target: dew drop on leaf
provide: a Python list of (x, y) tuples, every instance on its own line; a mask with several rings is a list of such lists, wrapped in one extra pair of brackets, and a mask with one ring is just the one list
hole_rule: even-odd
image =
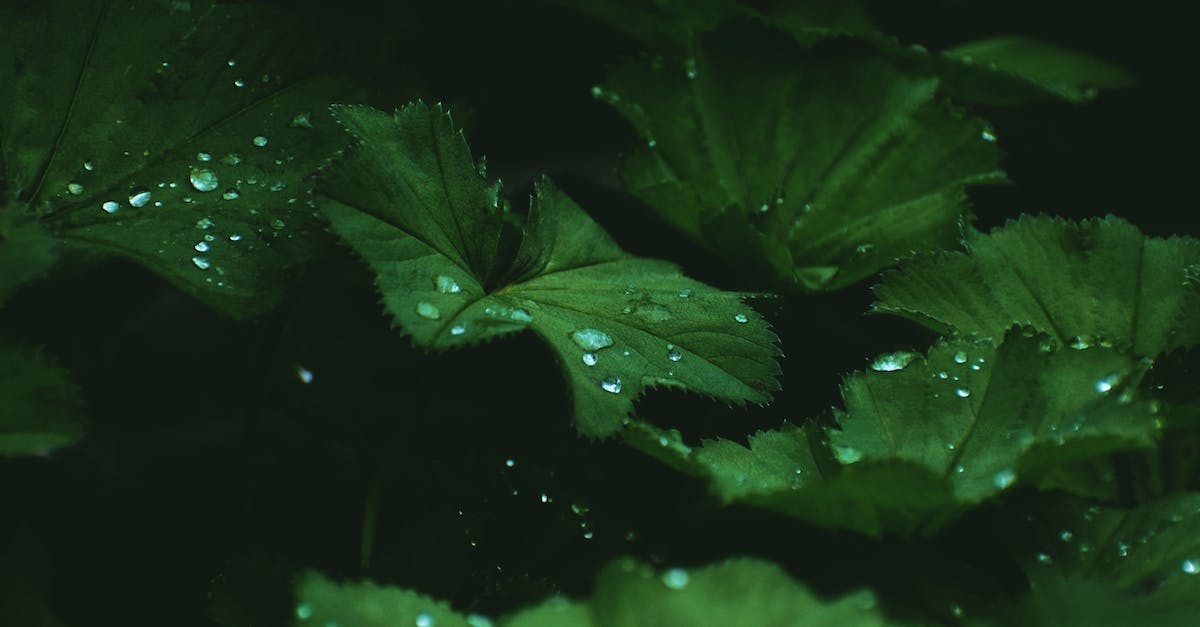
[(236, 79), (234, 82), (234, 86), (238, 88), (242, 88), (245, 84), (243, 79)]
[(1016, 481), (1016, 474), (1010, 469), (1005, 469), (996, 473), (993, 477), (993, 485), (998, 489), (1005, 489), (1011, 486)]
[(427, 612), (423, 612), (418, 614), (415, 620), (416, 627), (435, 627), (435, 620), (433, 616)]
[(692, 295), (692, 290), (688, 289), (683, 289), (678, 293), (678, 297), (684, 299), (688, 298)]
[(446, 293), (459, 293), (461, 288), (454, 278), (446, 275), (437, 275), (434, 279), (435, 286), (439, 292)]
[(590, 367), (596, 365), (598, 360), (596, 354), (592, 352), (587, 352), (582, 355), (582, 360), (584, 364)]
[(207, 242), (202, 241), (195, 244), (194, 249), (198, 252), (208, 252), (210, 247)]
[(241, 155), (237, 153), (230, 153), (221, 158), (221, 163), (231, 166), (239, 166), (243, 161)]
[(610, 376), (600, 381), (600, 387), (606, 391), (612, 393), (620, 393), (622, 386), (622, 382), (620, 378), (615, 376)]
[(456, 324), (451, 327), (450, 332), (452, 336), (459, 336), (463, 335), (466, 331), (466, 326), (463, 324)]
[(119, 210), (120, 206), (117, 202), (109, 200), (102, 203), (101, 207), (106, 213), (113, 214)]
[(252, 141), (253, 144), (258, 147), (265, 147), (268, 143), (268, 138), (262, 135), (258, 135), (253, 138)]
[(515, 308), (510, 314), (510, 319), (517, 322), (527, 323), (532, 322), (532, 313), (523, 308)]
[(311, 605), (307, 603), (302, 603), (297, 606), (295, 612), (298, 619), (303, 620), (309, 619), (313, 614), (313, 609)]
[(575, 344), (586, 351), (594, 351), (603, 349), (613, 345), (613, 338), (603, 331), (591, 328), (582, 328), (572, 332), (570, 337)]
[(998, 139), (993, 130), (986, 128), (981, 131), (981, 138), (985, 141), (990, 142), (994, 142)]
[(901, 370), (911, 363), (916, 356), (916, 353), (907, 351), (900, 351), (881, 355), (872, 362), (870, 367), (875, 371), (884, 372), (889, 372)]
[(205, 152), (199, 152), (196, 157), (198, 161), (203, 162), (208, 162), (212, 161), (212, 157), (211, 153)]
[(956, 395), (961, 398), (965, 398), (969, 397), (971, 393), (969, 389), (965, 388), (958, 388), (956, 391)]
[(679, 362), (682, 358), (682, 353), (676, 349), (670, 348), (667, 353), (668, 359), (672, 362)]
[(1182, 562), (1181, 569), (1185, 574), (1193, 575), (1200, 574), (1200, 559), (1187, 559)]
[(224, 193), (223, 191), (222, 198), (225, 200), (237, 200), (240, 196), (240, 192), (235, 188), (228, 188)]
[(194, 256), (191, 260), (196, 267), (202, 270), (206, 270), (210, 267), (210, 263), (205, 257), (199, 256)]
[(192, 168), (190, 175), (190, 180), (191, 184), (197, 191), (206, 192), (214, 191), (219, 185), (219, 180), (215, 173), (209, 168)]
[(676, 568), (665, 571), (662, 575), (662, 581), (665, 586), (673, 590), (680, 590), (688, 585), (690, 577), (686, 570)]
[(238, 233), (234, 233), (229, 235), (228, 239), (232, 242), (236, 242), (241, 240), (242, 236)]
[(90, 172), (94, 170), (94, 165), (92, 161), (84, 161), (82, 165), (85, 170)]
[(743, 313), (739, 313), (734, 316), (734, 320), (738, 323), (744, 324), (748, 322), (748, 317)]
[(967, 357), (966, 353), (962, 351), (958, 351), (953, 358), (956, 364), (965, 364), (967, 361)]
[(293, 128), (313, 128), (309, 118), (309, 112), (302, 112), (296, 114), (288, 125)]
[(314, 379), (314, 374), (308, 369), (301, 366), (297, 366), (295, 372), (298, 379), (304, 384), (311, 384)]
[(131, 190), (129, 198), (129, 204), (134, 207), (139, 208), (144, 206), (150, 202), (151, 198), (151, 192), (147, 189), (142, 187), (138, 187)]
[(84, 186), (77, 182), (70, 182), (67, 186), (67, 191), (72, 195), (81, 195), (84, 191)]
[(425, 301), (417, 302), (415, 309), (417, 314), (423, 317), (432, 320), (440, 319), (440, 310), (434, 305)]

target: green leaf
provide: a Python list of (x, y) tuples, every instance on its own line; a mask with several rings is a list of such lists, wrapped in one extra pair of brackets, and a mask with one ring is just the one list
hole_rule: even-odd
[(1062, 480), (1050, 487), (1043, 482), (1084, 461), (1106, 460), (1114, 452), (1152, 448), (1159, 428), (1153, 404), (1141, 399), (1137, 387), (1146, 365), (1109, 347), (1049, 353), (1043, 351), (1046, 338), (1014, 330), (997, 349), (989, 341), (950, 338), (937, 343), (926, 357), (876, 360), (875, 370), (849, 375), (842, 387), (845, 409), (834, 411), (841, 428), (824, 433), (812, 425), (759, 433), (749, 438), (749, 447), (722, 439), (691, 448), (676, 435), (640, 423), (626, 434), (631, 444), (681, 470), (708, 479), (715, 494), (725, 502), (747, 502), (831, 528), (844, 528), (874, 535), (887, 531), (903, 535), (930, 533), (966, 509), (1019, 485), (1064, 488)]
[(965, 187), (1004, 179), (997, 165), (1001, 155), (981, 120), (969, 118), (936, 99), (937, 79), (908, 76), (885, 58), (853, 42), (838, 40), (807, 49), (786, 35), (757, 25), (738, 25), (701, 37), (682, 66), (627, 63), (610, 74), (610, 90), (598, 92), (631, 122), (648, 144), (630, 155), (620, 169), (626, 187), (681, 232), (742, 269), (759, 283), (787, 288), (836, 289), (856, 282), (916, 250), (944, 247), (957, 240), (966, 205)]
[(1080, 499), (1043, 499), (1024, 509), (1009, 511), (1005, 541), (1026, 572), (1036, 588), (1061, 580), (1072, 580), (1110, 588), (1168, 608), (1173, 603), (1191, 607), (1193, 618), (1200, 609), (1200, 493), (1182, 493), (1129, 509), (1099, 506)]
[(1177, 603), (1134, 595), (1110, 583), (1069, 579), (1052, 579), (1038, 583), (1037, 587), (1018, 602), (1008, 607), (995, 620), (981, 621), (973, 624), (1002, 626), (1017, 625), (1036, 627), (1127, 627), (1131, 625), (1153, 625), (1157, 627), (1190, 627), (1195, 625), (1197, 613), (1200, 609), (1195, 603)]
[(1115, 89), (1131, 86), (1133, 77), (1123, 69), (1086, 54), (1030, 38), (1010, 35), (986, 38), (960, 45), (928, 58), (944, 81), (946, 93), (955, 98), (988, 105), (1011, 105), (1053, 98), (1059, 98), (1075, 104), (1093, 100), (1101, 89)]
[(1059, 345), (1083, 346), (1102, 341), (1144, 356), (1156, 356), (1176, 348), (1195, 346), (1200, 338), (1200, 240), (1191, 237), (1153, 238), (1144, 236), (1130, 223), (1112, 216), (1075, 223), (1043, 216), (1024, 217), (987, 235), (969, 230), (964, 244), (965, 252), (936, 253), (908, 260), (876, 285), (874, 310), (905, 316), (941, 332), (953, 331), (999, 339), (1012, 324), (1027, 324), (1051, 335)]
[(38, 350), (0, 340), (0, 456), (29, 455), (45, 455), (57, 449), (74, 444), (83, 436), (82, 403), (65, 370), (56, 365)]
[[(555, 626), (632, 627), (651, 624), (660, 627), (689, 627), (694, 625), (819, 626), (881, 626), (887, 624), (877, 608), (874, 596), (865, 590), (824, 602), (773, 564), (751, 559), (735, 559), (692, 570), (670, 569), (661, 573), (630, 559), (621, 559), (605, 568), (598, 576), (591, 600), (571, 603), (557, 598), (497, 622), (501, 627), (544, 627)], [(317, 574), (307, 573), (297, 585), (297, 625), (343, 624), (365, 627), (403, 625), (476, 626), (493, 624), (485, 617), (454, 614), (446, 605), (409, 590), (379, 587), (369, 583), (337, 585)]]
[(24, 284), (40, 277), (57, 261), (58, 246), (53, 236), (39, 224), (28, 216), (10, 210), (0, 209), (0, 308)]
[(55, 0), (44, 2), (8, 2), (0, 10), (0, 56), (8, 60), (0, 68), (7, 95), (0, 104), (0, 186), (17, 196), (19, 210), (33, 213), (70, 246), (94, 249), (132, 259), (203, 300), (238, 316), (268, 309), (281, 292), (283, 271), (298, 260), (293, 234), (302, 233), (311, 211), (305, 205), (309, 175), (332, 151), (338, 134), (322, 108), (335, 87), (330, 80), (309, 78), (309, 60), (298, 51), (313, 47), (294, 28), (265, 26), (284, 18), (261, 7), (133, 0), (106, 2)]
[(520, 248), (510, 265), (503, 262), (498, 252), (502, 218), (498, 186), (490, 186), (474, 166), (467, 144), (446, 113), (417, 101), (390, 115), (364, 107), (337, 107), (334, 114), (360, 143), (322, 173), (319, 204), (337, 232), (372, 268), (386, 308), (417, 345), (437, 350), (472, 345), (527, 328), (544, 338), (560, 360), (572, 392), (576, 427), (589, 436), (609, 435), (619, 430), (639, 394), (653, 386), (677, 387), (733, 402), (766, 402), (777, 387), (776, 339), (764, 320), (742, 302), (743, 294), (724, 292), (682, 276), (675, 264), (632, 256), (622, 251), (571, 199), (545, 180), (536, 187)]

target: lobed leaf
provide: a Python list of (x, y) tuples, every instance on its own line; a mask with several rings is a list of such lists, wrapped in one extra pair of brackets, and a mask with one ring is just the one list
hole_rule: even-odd
[(677, 229), (764, 283), (787, 288), (836, 289), (856, 282), (914, 251), (947, 246), (957, 239), (966, 206), (965, 187), (1004, 179), (997, 165), (1001, 156), (983, 120), (969, 118), (936, 99), (937, 79), (907, 75), (884, 57), (850, 41), (836, 40), (817, 47), (803, 47), (785, 34), (756, 25), (738, 25), (699, 38), (681, 67), (628, 62), (611, 73), (609, 90), (598, 92), (629, 120), (648, 145), (629, 155), (620, 169), (625, 186)]
[(876, 286), (873, 310), (901, 315), (939, 331), (979, 335), (999, 339), (1012, 324), (1030, 325), (1052, 336), (1059, 345), (1084, 346), (1101, 340), (1145, 356), (1156, 356), (1180, 347), (1196, 346), (1200, 339), (1200, 240), (1191, 237), (1153, 238), (1144, 236), (1130, 223), (1114, 217), (1072, 223), (1058, 218), (1025, 216), (987, 235), (969, 230), (964, 243), (965, 252), (934, 253), (906, 261)]
[(296, 52), (311, 46), (292, 29), (258, 29), (257, 24), (281, 18), (262, 7), (191, 2), (51, 0), (43, 3), (24, 0), (0, 6), (0, 57), (12, 60), (0, 66), (0, 80), (8, 94), (0, 103), (0, 186), (16, 197), (18, 210), (32, 214), (71, 247), (93, 249), (134, 260), (203, 300), (238, 316), (266, 310), (280, 294), (284, 271), (299, 259), (294, 233), (302, 233), (311, 216), (305, 202), (311, 173), (339, 140), (320, 104), (338, 89), (331, 80), (311, 77), (308, 61)]
[(359, 143), (325, 170), (320, 182), (320, 206), (336, 233), (372, 267), (385, 305), (403, 331), (419, 345), (436, 350), (469, 346), (527, 328), (544, 338), (560, 360), (572, 392), (576, 427), (589, 436), (607, 436), (620, 429), (638, 395), (652, 386), (678, 387), (732, 402), (766, 402), (777, 385), (776, 338), (762, 318), (741, 302), (745, 294), (724, 292), (683, 276), (673, 263), (629, 256), (563, 192), (544, 180), (537, 185), (519, 249), (509, 265), (498, 254), (502, 220), (498, 186), (490, 186), (474, 166), (466, 143), (446, 113), (417, 101), (390, 115), (364, 107), (335, 107), (335, 115)]

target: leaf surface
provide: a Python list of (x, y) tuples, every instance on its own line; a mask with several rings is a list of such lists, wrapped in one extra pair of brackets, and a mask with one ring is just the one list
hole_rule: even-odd
[(34, 214), (69, 246), (94, 249), (131, 259), (205, 301), (238, 316), (264, 311), (280, 293), (283, 271), (298, 260), (293, 234), (302, 232), (311, 211), (305, 205), (309, 177), (318, 162), (332, 153), (337, 134), (322, 108), (336, 88), (332, 81), (311, 77), (306, 58), (297, 52), (312, 46), (290, 28), (261, 28), (282, 18), (261, 7), (190, 2), (52, 0), (7, 2), (0, 9), (0, 57), (13, 60), (0, 66), (6, 96), (0, 103), (0, 186), (17, 197), (17, 208)]
[(1012, 324), (1027, 324), (1053, 336), (1058, 345), (1081, 346), (1103, 341), (1148, 357), (1200, 343), (1200, 242), (1192, 237), (1153, 238), (1144, 236), (1130, 223), (1114, 217), (1075, 223), (1056, 218), (1025, 216), (987, 235), (968, 231), (964, 252), (933, 253), (907, 261), (876, 285), (874, 310), (906, 316), (941, 332), (953, 331), (999, 339)]
[(51, 234), (43, 227), (31, 218), (14, 211), (0, 210), (0, 308), (4, 305), (21, 286), (38, 278), (54, 265), (58, 256), (58, 244)]
[(966, 207), (965, 187), (1004, 179), (997, 165), (1001, 155), (981, 120), (968, 118), (935, 98), (937, 79), (906, 75), (887, 59), (854, 42), (836, 40), (814, 48), (801, 46), (787, 35), (758, 25), (737, 25), (700, 37), (682, 66), (630, 62), (611, 72), (609, 90), (598, 92), (630, 121), (648, 145), (632, 153), (620, 167), (624, 185), (676, 228), (745, 271), (759, 283), (786, 288), (834, 289), (854, 283), (916, 250), (946, 246), (956, 240)]
[(43, 455), (76, 442), (82, 437), (83, 429), (82, 403), (77, 390), (70, 381), (66, 371), (49, 360), (38, 350), (0, 340), (0, 456)]
[(385, 306), (402, 330), (421, 346), (436, 350), (468, 346), (528, 328), (545, 339), (562, 364), (572, 393), (576, 427), (589, 436), (609, 435), (619, 430), (638, 395), (651, 386), (677, 387), (733, 402), (765, 402), (777, 386), (776, 339), (764, 320), (742, 302), (743, 294), (724, 292), (683, 276), (674, 264), (627, 254), (566, 195), (545, 180), (536, 187), (520, 247), (509, 264), (498, 255), (502, 216), (498, 190), (476, 170), (466, 143), (446, 113), (418, 102), (400, 109), (394, 116), (364, 107), (336, 107), (335, 115), (360, 143), (324, 171), (320, 184), (320, 208), (338, 234), (372, 267)]

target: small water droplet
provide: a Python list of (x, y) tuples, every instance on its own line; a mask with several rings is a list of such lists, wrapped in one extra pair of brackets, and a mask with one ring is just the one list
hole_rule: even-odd
[(466, 331), (466, 326), (463, 324), (456, 324), (451, 327), (450, 332), (452, 336), (459, 336), (463, 335)]
[(684, 61), (684, 68), (686, 76), (689, 80), (695, 79), (697, 75), (696, 63), (693, 58), (689, 58)]
[(584, 364), (590, 367), (596, 365), (598, 360), (596, 354), (592, 352), (585, 352), (582, 356), (582, 360)]
[(415, 309), (416, 313), (421, 316), (428, 319), (435, 320), (440, 318), (440, 310), (434, 305), (425, 301), (421, 301), (416, 304)]
[(993, 477), (993, 485), (998, 489), (1006, 489), (1015, 483), (1016, 477), (1015, 472), (1010, 469), (1005, 469), (996, 473)]
[(268, 138), (262, 135), (257, 135), (252, 140), (253, 145), (260, 147), (265, 147), (268, 143)]
[(235, 87), (240, 88), (244, 87), (245, 83), (244, 80), (239, 78), (234, 81), (234, 83)]
[(312, 372), (302, 366), (296, 366), (295, 372), (298, 379), (304, 384), (310, 384), (314, 381), (314, 376)]
[(684, 299), (689, 298), (692, 294), (692, 289), (683, 289), (678, 293), (678, 297)]
[(747, 323), (749, 318), (743, 313), (739, 313), (734, 316), (734, 320), (738, 323), (743, 324)]
[(240, 154), (236, 153), (230, 153), (221, 158), (221, 163), (231, 166), (239, 166), (244, 161)]
[(84, 186), (77, 182), (69, 182), (66, 187), (67, 191), (72, 195), (81, 195), (84, 191)]
[(193, 168), (190, 173), (190, 181), (192, 185), (197, 191), (208, 192), (215, 190), (219, 185), (219, 180), (216, 174), (209, 168)]
[(965, 398), (969, 397), (971, 393), (969, 389), (965, 388), (956, 388), (956, 395), (961, 398)]
[(94, 170), (94, 163), (91, 161), (84, 161), (82, 165), (85, 170), (90, 172)]
[(141, 187), (138, 187), (131, 190), (128, 200), (131, 206), (138, 208), (142, 207), (149, 203), (151, 199), (151, 192), (145, 188)]
[(210, 248), (209, 243), (202, 241), (195, 244), (194, 250), (198, 252), (208, 252)]
[(207, 270), (211, 265), (209, 261), (204, 257), (198, 256), (194, 256), (191, 260), (196, 267), (202, 270)]
[(1123, 542), (1119, 542), (1117, 546), (1117, 553), (1119, 557), (1127, 557), (1129, 552), (1129, 545)]
[(229, 59), (227, 62), (228, 67), (235, 67), (237, 63), (235, 59)]
[(446, 275), (437, 275), (434, 279), (435, 286), (441, 293), (457, 293), (461, 292), (461, 288), (454, 278)]
[(1093, 342), (1091, 336), (1081, 335), (1072, 338), (1068, 344), (1069, 347), (1076, 350), (1081, 350), (1089, 348), (1092, 346)]
[(510, 468), (514, 467), (516, 463), (514, 459), (510, 458), (505, 460), (505, 466), (509, 468)]
[(1119, 373), (1111, 373), (1095, 383), (1095, 388), (1097, 392), (1103, 394), (1109, 392), (1116, 385), (1120, 382), (1121, 377)]
[(1074, 537), (1072, 531), (1064, 529), (1060, 532), (1059, 537), (1062, 542), (1071, 542)]
[(196, 156), (197, 160), (201, 162), (208, 162), (212, 161), (213, 157), (212, 157), (211, 153), (205, 152), (199, 152)]
[(647, 146), (652, 149), (656, 147), (657, 143), (655, 139), (652, 138), (647, 141)]
[(573, 342), (585, 351), (595, 351), (603, 349), (613, 345), (613, 339), (606, 332), (593, 328), (581, 328), (572, 332), (570, 336)]
[(241, 235), (237, 233), (232, 233), (234, 234), (229, 235), (228, 239), (233, 242), (241, 241), (242, 237)]
[(434, 627), (435, 623), (435, 618), (429, 613), (423, 612), (418, 614), (415, 620), (416, 627)]
[(1200, 573), (1200, 559), (1185, 559), (1181, 565), (1181, 569), (1185, 574), (1194, 575)]
[(598, 85), (591, 86), (591, 94), (594, 98), (598, 98), (602, 97), (604, 92), (603, 88)]
[(862, 453), (858, 450), (852, 447), (834, 445), (833, 451), (838, 461), (844, 464), (852, 464), (862, 460)]
[(960, 605), (956, 604), (951, 604), (950, 609), (951, 615), (956, 618), (960, 618), (964, 617), (965, 613), (964, 609)]
[(622, 388), (622, 382), (619, 377), (611, 376), (600, 381), (600, 387), (606, 391), (612, 393), (619, 393)]
[(953, 358), (956, 364), (965, 364), (968, 359), (966, 353), (962, 351), (960, 351), (955, 354)]
[(102, 203), (101, 208), (106, 212), (110, 214), (117, 212), (120, 208), (120, 206), (117, 202), (109, 200)]
[(313, 128), (309, 118), (309, 112), (302, 112), (296, 114), (288, 125), (293, 128)]
[(196, 222), (196, 227), (205, 230), (209, 229), (214, 226), (215, 223), (209, 218), (206, 217), (201, 219)]
[(997, 139), (997, 137), (993, 130), (989, 128), (984, 128), (981, 132), (981, 137), (984, 141), (991, 142), (995, 142)]
[(674, 568), (663, 572), (661, 580), (665, 586), (673, 590), (680, 590), (688, 585), (690, 577), (686, 570)]
[(240, 198), (240, 192), (235, 188), (228, 188), (223, 192), (222, 197), (225, 200), (235, 200)]
[(311, 605), (307, 603), (302, 603), (296, 606), (295, 612), (298, 619), (305, 620), (309, 619), (313, 614), (313, 609)]
[(1034, 557), (1038, 563), (1047, 565), (1053, 563), (1053, 558), (1049, 555), (1045, 553), (1039, 553)]

